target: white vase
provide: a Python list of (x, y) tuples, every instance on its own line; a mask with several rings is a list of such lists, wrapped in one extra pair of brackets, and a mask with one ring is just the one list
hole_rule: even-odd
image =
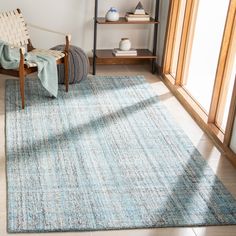
[(110, 22), (118, 21), (119, 19), (119, 13), (117, 9), (113, 7), (111, 7), (109, 11), (106, 13), (106, 17), (105, 17), (107, 21), (112, 21)]
[(119, 44), (119, 49), (125, 51), (127, 51), (131, 49), (131, 41), (127, 38), (122, 38)]

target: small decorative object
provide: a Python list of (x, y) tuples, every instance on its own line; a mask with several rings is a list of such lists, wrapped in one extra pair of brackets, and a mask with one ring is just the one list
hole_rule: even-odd
[(145, 11), (143, 6), (141, 2), (139, 2), (134, 11), (134, 14), (139, 15), (145, 15)]
[(150, 21), (150, 16), (149, 14), (145, 12), (144, 8), (141, 2), (140, 1), (133, 12), (127, 12), (125, 17), (128, 22), (145, 22)]
[(105, 17), (107, 21), (112, 21), (110, 22), (118, 21), (119, 19), (119, 13), (117, 9), (113, 7), (111, 7), (109, 11), (106, 13), (106, 17)]
[(131, 48), (131, 41), (127, 38), (122, 38), (119, 44), (119, 49), (123, 51), (129, 51)]

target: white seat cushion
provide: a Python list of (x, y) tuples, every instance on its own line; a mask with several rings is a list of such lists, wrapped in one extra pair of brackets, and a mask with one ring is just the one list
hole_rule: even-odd
[[(31, 51), (30, 50), (29, 54), (38, 55), (52, 56), (56, 59), (54, 60), (58, 60), (64, 57), (65, 56), (64, 52), (60, 51), (52, 50), (39, 49), (35, 49)], [(29, 61), (26, 61), (25, 64), (29, 67), (37, 67), (37, 64)]]

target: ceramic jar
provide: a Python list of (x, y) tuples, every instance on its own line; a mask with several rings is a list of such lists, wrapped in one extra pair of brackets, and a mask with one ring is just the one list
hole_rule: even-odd
[(118, 21), (119, 19), (119, 13), (117, 9), (113, 7), (112, 6), (108, 12), (107, 12), (105, 17), (107, 21), (109, 21), (113, 22), (114, 21)]
[(125, 51), (127, 51), (131, 49), (131, 41), (127, 38), (122, 38), (119, 44), (119, 49)]

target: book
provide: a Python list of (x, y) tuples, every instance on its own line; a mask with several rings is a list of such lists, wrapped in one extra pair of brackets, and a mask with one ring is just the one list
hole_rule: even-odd
[(127, 12), (126, 15), (126, 17), (135, 18), (141, 18), (145, 17), (149, 17), (151, 16), (147, 13), (139, 15), (141, 14), (135, 14), (131, 12)]
[(126, 56), (137, 56), (137, 50), (133, 49), (127, 51), (123, 51), (117, 48), (115, 48), (112, 53), (113, 53), (114, 56), (119, 56), (117, 57), (121, 56), (119, 57)]
[(135, 49), (131, 49), (127, 51), (121, 50), (119, 48), (115, 48), (113, 51), (114, 53), (121, 54), (129, 54), (127, 53), (132, 54), (138, 53), (137, 52), (137, 50)]
[(131, 17), (126, 17), (126, 20), (129, 22), (133, 22), (137, 21), (142, 22), (146, 22), (150, 21), (150, 17), (141, 17), (143, 18), (137, 17), (139, 18)]
[(123, 54), (118, 54), (114, 52), (113, 51), (113, 55), (117, 57), (121, 57), (130, 56), (137, 56), (137, 53), (129, 54), (131, 53)]
[(150, 21), (150, 15), (146, 13), (141, 15), (137, 15), (130, 12), (127, 12), (125, 17), (127, 21)]

